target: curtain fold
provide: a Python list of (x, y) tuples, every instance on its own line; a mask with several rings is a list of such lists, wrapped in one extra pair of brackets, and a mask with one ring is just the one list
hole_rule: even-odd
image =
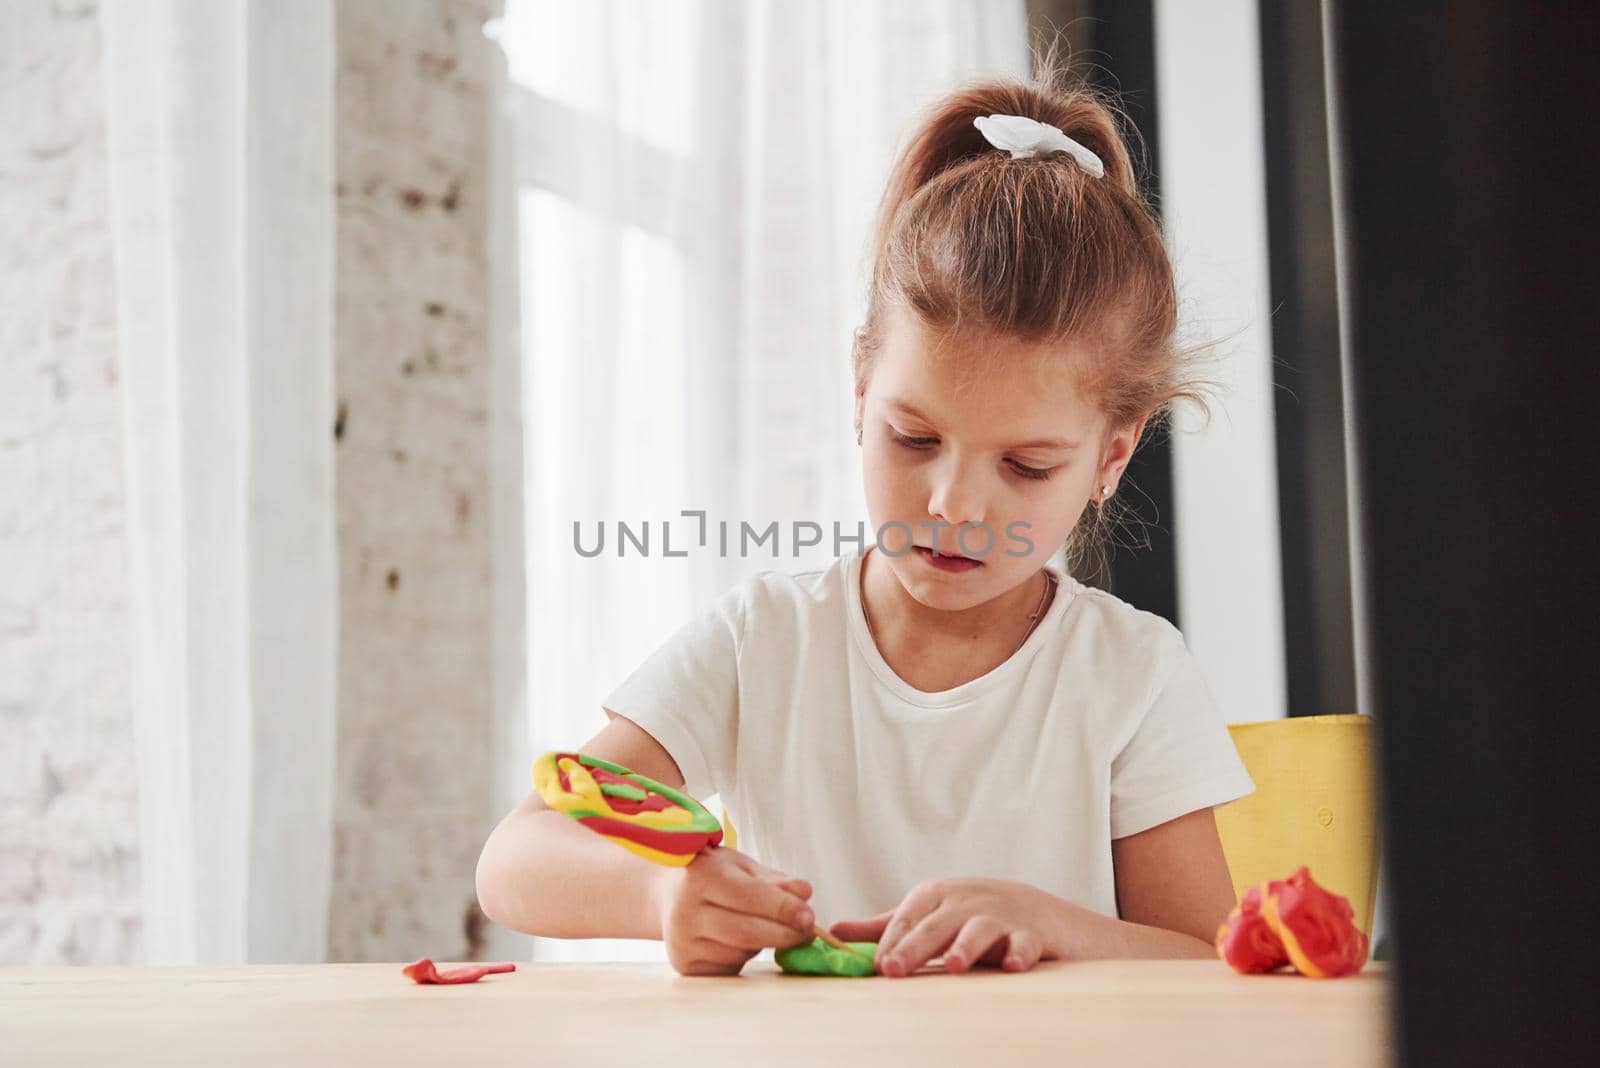
[[(509, 79), (502, 105), (513, 135), (517, 217), (500, 225), (518, 227), (525, 454), (529, 697), (523, 730), (532, 751), (580, 744), (605, 723), (599, 700), (673, 630), (735, 582), (759, 569), (804, 570), (834, 557), (833, 522), (848, 536), (867, 523), (852, 422), (851, 335), (864, 313), (869, 231), (891, 161), (919, 109), (970, 75), (1028, 73), (1027, 28), (1022, 0), (966, 0), (786, 3), (718, 0), (666, 5), (632, 1), (509, 0), (497, 34), (507, 54)], [(665, 959), (658, 943), (538, 941), (540, 959)], [(744, 557), (738, 553), (739, 523), (781, 524), (780, 556), (768, 544)], [(617, 556), (619, 522), (638, 532), (649, 521), (649, 555)], [(587, 560), (574, 549), (573, 523), (582, 523), (586, 547), (604, 524), (606, 552)], [(819, 523), (823, 543), (796, 551), (793, 523)], [(721, 555), (719, 522), (729, 523), (730, 552)], [(706, 541), (697, 523), (684, 510), (706, 512)], [(527, 785), (526, 766), (513, 766), (506, 775)], [(673, 553), (667, 557), (662, 523), (670, 521)]]
[(334, 756), (337, 585), (333, 498), (334, 39), (331, 0), (119, 0), (100, 6), (125, 439), (134, 718), (138, 767), (146, 956), (150, 964), (318, 961), (326, 956)]

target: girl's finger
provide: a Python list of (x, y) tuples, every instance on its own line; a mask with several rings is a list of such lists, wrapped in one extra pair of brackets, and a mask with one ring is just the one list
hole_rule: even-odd
[(963, 925), (950, 946), (943, 954), (946, 971), (958, 973), (966, 971), (979, 962), (997, 946), (1003, 950), (1007, 932), (1005, 926), (994, 917), (980, 915), (971, 917)]
[(762, 864), (743, 854), (739, 854), (735, 866), (754, 878), (778, 886), (803, 899), (809, 899), (813, 892), (811, 883), (804, 879)]
[(933, 913), (940, 903), (938, 896), (921, 888), (917, 888), (907, 895), (895, 911), (879, 940), (877, 959), (881, 962), (886, 955), (893, 954), (900, 941), (922, 922), (924, 918)]
[(807, 880), (790, 877), (776, 883), (779, 887), (799, 897), (803, 900), (809, 900), (813, 892), (813, 887)]
[(755, 952), (768, 947), (782, 948), (809, 943), (814, 938), (809, 928), (800, 929), (763, 917), (708, 904), (702, 914), (702, 921), (697, 932), (701, 936), (730, 947)]
[(1033, 932), (1024, 928), (1011, 932), (1009, 940), (1009, 949), (1004, 958), (1002, 967), (1009, 971), (1025, 971), (1035, 966), (1041, 958), (1043, 949), (1042, 940)]
[(803, 897), (774, 883), (754, 876), (737, 874), (727, 879), (717, 881), (706, 888), (706, 897), (709, 903), (739, 913), (765, 918), (774, 923), (787, 925), (795, 929), (810, 930), (815, 921), (814, 913)]
[(839, 921), (829, 928), (831, 934), (842, 940), (857, 941), (879, 941), (887, 925), (894, 914), (894, 910), (889, 910), (869, 919)]
[(911, 975), (952, 943), (962, 921), (955, 913), (936, 909), (924, 917), (886, 952), (880, 947), (877, 957), (879, 971), (886, 976), (895, 977)]
[(795, 880), (805, 882), (798, 877), (763, 864), (746, 854), (739, 853), (735, 859), (738, 867), (754, 877), (776, 884), (780, 884)]

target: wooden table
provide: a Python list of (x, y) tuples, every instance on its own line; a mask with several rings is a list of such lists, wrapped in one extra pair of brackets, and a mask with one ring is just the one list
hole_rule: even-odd
[(986, 970), (955, 976), (929, 970), (905, 980), (785, 977), (759, 959), (738, 978), (686, 978), (658, 965), (526, 965), (474, 985), (418, 987), (399, 974), (399, 965), (258, 966), (230, 968), (0, 970), (0, 1064), (112, 1066), (131, 1064), (281, 1065), (331, 1063), (543, 1066), (800, 1065), (842, 1068), (853, 1052), (862, 1064), (1091, 1065), (1378, 1065), (1390, 1061), (1385, 976), (1380, 964), (1345, 980), (1318, 981), (1287, 974), (1241, 978), (1216, 961), (1050, 962), (1021, 975)]

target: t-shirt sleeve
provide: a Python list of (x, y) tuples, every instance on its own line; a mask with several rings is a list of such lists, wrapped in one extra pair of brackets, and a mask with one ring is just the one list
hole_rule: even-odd
[(1219, 805), (1251, 793), (1255, 788), (1234, 746), (1224, 718), (1210, 692), (1197, 658), (1185, 646), (1143, 717), (1111, 765), (1110, 829), (1113, 840), (1130, 836), (1199, 809)]
[(685, 777), (685, 792), (703, 801), (731, 783), (738, 719), (738, 655), (743, 623), (738, 587), (681, 626), (601, 702), (603, 707), (636, 723), (667, 750)]

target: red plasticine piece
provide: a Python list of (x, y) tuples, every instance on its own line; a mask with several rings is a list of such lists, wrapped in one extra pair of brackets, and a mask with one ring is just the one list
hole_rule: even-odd
[(420, 985), (451, 985), (473, 983), (487, 975), (515, 972), (515, 964), (509, 963), (461, 967), (440, 971), (431, 959), (425, 957), (402, 968), (402, 973)]
[(1285, 880), (1269, 880), (1249, 889), (1218, 931), (1215, 942), (1219, 956), (1236, 971), (1247, 974), (1273, 971), (1288, 964), (1304, 975), (1315, 978), (1334, 978), (1358, 972), (1367, 961), (1369, 937), (1354, 924), (1352, 908), (1345, 897), (1328, 891), (1316, 883), (1304, 865)]
[(1245, 974), (1271, 972), (1291, 962), (1282, 943), (1261, 912), (1263, 886), (1257, 885), (1248, 890), (1226, 922), (1219, 929), (1215, 942), (1219, 956), (1236, 971)]
[(1368, 953), (1368, 936), (1353, 923), (1353, 909), (1345, 897), (1327, 891), (1312, 879), (1307, 868), (1301, 866), (1288, 880), (1276, 885), (1276, 892), (1263, 908), (1266, 918), (1278, 935), (1292, 963), (1302, 974), (1324, 978), (1338, 977), (1359, 971), (1366, 961)]

